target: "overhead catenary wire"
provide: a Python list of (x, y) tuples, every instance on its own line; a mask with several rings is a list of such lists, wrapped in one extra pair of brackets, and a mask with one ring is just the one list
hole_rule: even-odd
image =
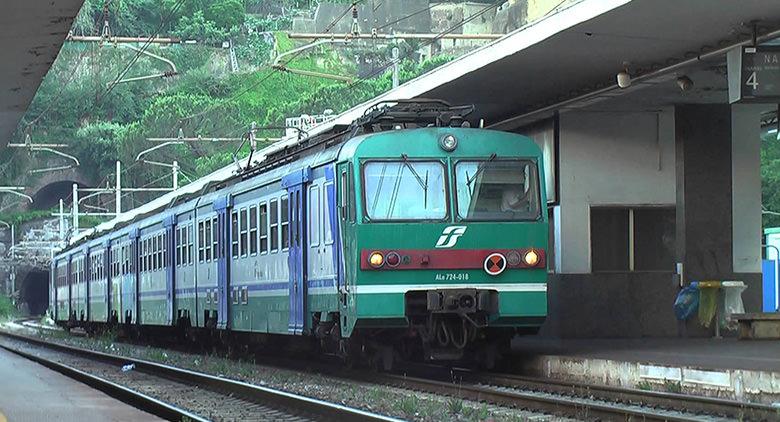
[[(474, 14), (449, 27), (421, 45), (421, 48), (432, 45), (440, 40), (446, 35), (451, 33), (467, 23), (471, 22), (501, 4), (503, 0), (498, 0), (485, 7)], [(412, 50), (401, 56), (396, 59), (391, 60), (368, 75), (344, 86), (341, 91), (346, 91), (351, 90), (358, 85), (364, 83), (385, 72), (393, 66), (409, 58), (416, 51)], [(556, 8), (562, 4), (568, 0), (563, 0)], [(337, 91), (336, 95), (340, 94)]]
[(179, 0), (171, 9), (167, 16), (162, 21), (154, 34), (150, 36), (144, 45), (139, 49), (131, 60), (110, 84), (101, 98), (105, 98), (113, 89), (122, 78), (128, 73), (130, 69), (139, 59), (149, 47), (162, 30), (169, 22), (187, 0)]
[[(251, 85), (230, 96), (230, 97), (215, 104), (199, 112), (183, 117), (179, 119), (179, 125), (182, 125), (186, 121), (205, 115), (210, 112), (214, 111), (232, 102), (254, 89), (260, 86), (282, 69), (272, 67), (270, 73), (263, 78)], [(365, 0), (359, 0), (350, 4), (350, 5), (343, 13), (335, 18), (330, 24), (326, 26), (326, 32), (333, 28), (352, 8), (354, 6)], [(306, 51), (301, 49), (285, 62), (290, 63)], [(233, 134), (242, 133), (244, 132), (236, 130)], [(172, 132), (176, 130), (176, 128), (172, 128)]]

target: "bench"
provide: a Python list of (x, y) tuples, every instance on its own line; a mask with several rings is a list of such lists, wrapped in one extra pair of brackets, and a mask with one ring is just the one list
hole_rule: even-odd
[(747, 313), (745, 314), (732, 314), (731, 319), (739, 323), (739, 338), (752, 340), (763, 339), (780, 339), (780, 313)]

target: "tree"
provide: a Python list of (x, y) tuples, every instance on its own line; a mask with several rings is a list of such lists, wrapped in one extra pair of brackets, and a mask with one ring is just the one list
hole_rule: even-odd
[(240, 26), (244, 22), (245, 16), (245, 10), (243, 4), (238, 0), (222, 0), (210, 5), (205, 11), (205, 18), (215, 23), (217, 27), (227, 30), (234, 27)]

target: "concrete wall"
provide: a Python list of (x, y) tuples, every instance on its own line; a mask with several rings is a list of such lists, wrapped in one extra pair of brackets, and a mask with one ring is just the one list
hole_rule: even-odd
[(561, 115), (559, 124), (560, 200), (553, 213), (556, 265), (548, 286), (549, 316), (541, 334), (556, 337), (673, 337), (683, 332), (691, 336), (709, 336), (711, 332), (700, 327), (694, 317), (683, 330), (674, 318), (672, 305), (679, 288), (673, 267), (664, 272), (635, 272), (591, 273), (590, 210), (592, 206), (627, 206), (658, 205), (675, 206), (677, 210), (677, 242), (689, 279), (743, 280), (749, 286), (743, 297), (747, 311), (759, 311), (761, 296), (760, 285), (761, 193), (760, 170), (760, 106), (683, 105), (652, 112), (596, 112), (572, 111)]
[(657, 112), (615, 113), (581, 112), (564, 113), (560, 118), (560, 207), (557, 213), (560, 217), (556, 223), (561, 241), (556, 244), (555, 257), (562, 257), (556, 273), (590, 273), (590, 207), (594, 205), (675, 205), (674, 117), (671, 109)]
[[(380, 27), (407, 16), (428, 6), (428, 0), (384, 0), (373, 10), (371, 2), (364, 2), (358, 5), (358, 21), (361, 33), (370, 33), (372, 28)], [(346, 15), (344, 12), (350, 5), (346, 3), (329, 3), (323, 2), (318, 7), (314, 19), (316, 32), (323, 32), (331, 26), (330, 32), (336, 34), (344, 34), (350, 32), (353, 20), (351, 9)], [(431, 18), (429, 13), (420, 13), (410, 18), (402, 20), (382, 30), (384, 33), (393, 31), (401, 33), (430, 32)], [(336, 24), (332, 25), (335, 20)], [(303, 25), (302, 21), (299, 25)]]

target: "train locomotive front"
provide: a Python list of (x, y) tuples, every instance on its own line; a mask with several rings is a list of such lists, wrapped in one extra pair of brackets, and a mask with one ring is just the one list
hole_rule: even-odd
[(543, 322), (547, 311), (547, 247), (548, 231), (541, 151), (531, 139), (515, 134), (477, 129), (442, 127), (387, 131), (358, 137), (348, 141), (342, 149), (337, 171), (340, 176), (340, 213), (345, 282), (340, 290), (345, 308), (340, 312), (342, 337), (378, 351), (388, 367), (393, 356), (431, 360), (475, 359), (490, 367), (515, 333), (534, 333)]

